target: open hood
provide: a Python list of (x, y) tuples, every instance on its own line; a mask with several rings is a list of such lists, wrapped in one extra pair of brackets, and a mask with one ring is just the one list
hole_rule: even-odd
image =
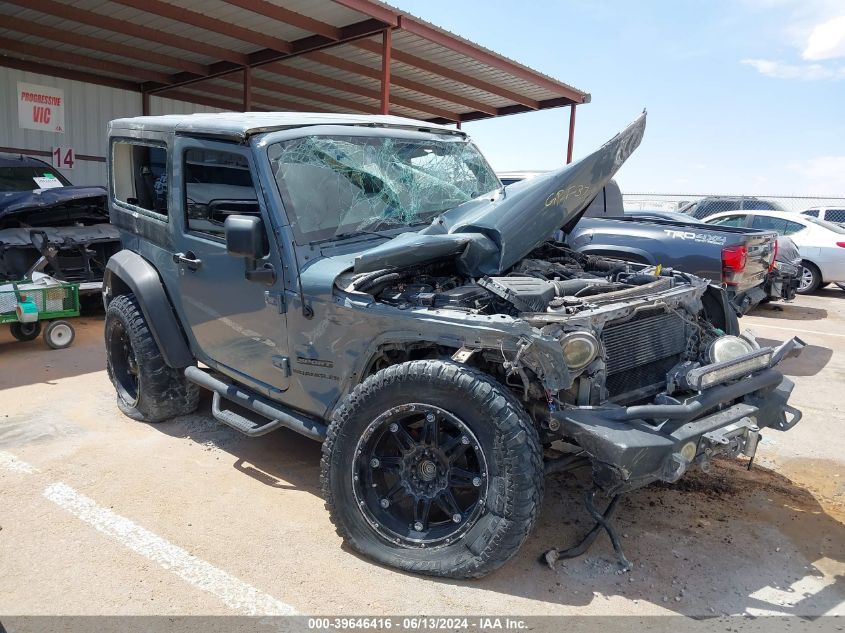
[(363, 253), (355, 259), (355, 272), (367, 272), (381, 269), (419, 264), (450, 256), (457, 256), (462, 272), (470, 276), (496, 275), (504, 272), (563, 227), (573, 225), (594, 198), (638, 146), (644, 133), (646, 116), (644, 111), (634, 122), (593, 153), (563, 168), (500, 190), (493, 196), (474, 199), (443, 213), (427, 227), (418, 232), (403, 233), (395, 238)]
[(101, 202), (105, 213), (107, 197), (107, 192), (105, 188), (98, 186), (68, 186), (37, 190), (25, 191), (4, 192), (0, 193), (0, 219), (16, 213), (47, 209), (79, 200), (90, 199)]

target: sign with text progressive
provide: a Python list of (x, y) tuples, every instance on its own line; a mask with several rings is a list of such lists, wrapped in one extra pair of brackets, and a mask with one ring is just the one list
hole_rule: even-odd
[(65, 106), (64, 91), (60, 89), (21, 82), (17, 82), (19, 124), (21, 128), (61, 133), (65, 132)]

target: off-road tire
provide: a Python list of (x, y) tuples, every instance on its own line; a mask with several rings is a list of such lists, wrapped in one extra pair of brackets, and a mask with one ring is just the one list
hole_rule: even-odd
[(810, 294), (818, 290), (822, 282), (822, 278), (821, 273), (817, 266), (811, 262), (806, 261), (802, 261), (801, 279), (799, 279), (803, 284), (803, 277), (808, 274), (812, 279), (806, 287), (802, 288), (800, 287), (795, 291), (799, 294)]
[(15, 339), (22, 342), (31, 341), (38, 337), (42, 329), (41, 323), (37, 321), (30, 323), (25, 323), (15, 322), (10, 325), (10, 332)]
[[(377, 372), (355, 388), (336, 410), (330, 423), (321, 461), (321, 486), (327, 509), (339, 535), (355, 550), (383, 564), (411, 572), (435, 576), (457, 578), (481, 577), (502, 565), (516, 553), (534, 526), (542, 502), (544, 483), (542, 449), (533, 422), (518, 401), (509, 391), (489, 376), (475, 369), (448, 360), (420, 360), (395, 365)], [(481, 515), (469, 530), (453, 543), (423, 549), (402, 546), (390, 541), (373, 529), (356, 503), (353, 492), (352, 473), (357, 443), (370, 423), (386, 410), (410, 403), (432, 404), (460, 418), (477, 438), (489, 471), (489, 484)]]
[[(194, 412), (197, 408), (199, 399), (199, 387), (186, 379), (180, 370), (169, 367), (164, 360), (133, 294), (125, 294), (113, 299), (107, 309), (105, 323), (105, 337), (108, 374), (117, 392), (117, 405), (124, 414), (133, 419), (153, 423)], [(117, 355), (115, 338), (125, 332), (130, 353), (137, 373), (137, 385), (134, 391), (126, 389), (119, 379), (121, 372), (120, 359)]]

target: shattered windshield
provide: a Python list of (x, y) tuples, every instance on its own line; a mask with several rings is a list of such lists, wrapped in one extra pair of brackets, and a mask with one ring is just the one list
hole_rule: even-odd
[(272, 144), (268, 149), (268, 156), (285, 205), (298, 236), (307, 242), (364, 232), (411, 226), (429, 222), (439, 213), (500, 187), (497, 177), (475, 146), (464, 138), (440, 139), (391, 137), (311, 136)]

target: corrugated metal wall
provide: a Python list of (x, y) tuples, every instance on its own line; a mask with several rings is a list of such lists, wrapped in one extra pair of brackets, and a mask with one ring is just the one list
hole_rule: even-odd
[[(105, 158), (107, 145), (106, 124), (112, 119), (131, 116), (140, 116), (142, 111), (142, 97), (139, 93), (17, 70), (0, 66), (0, 147), (14, 148), (22, 150), (51, 152), (53, 147), (73, 148), (75, 154)], [(17, 86), (18, 81), (63, 89), (65, 101), (65, 133), (58, 133), (23, 129), (18, 125)], [(104, 162), (76, 160), (73, 170), (59, 170), (72, 182), (79, 185), (106, 184), (106, 167)], [(196, 112), (215, 112), (219, 109), (153, 96), (150, 101), (150, 114), (186, 114)], [(36, 156), (49, 163), (52, 159), (48, 156)]]

